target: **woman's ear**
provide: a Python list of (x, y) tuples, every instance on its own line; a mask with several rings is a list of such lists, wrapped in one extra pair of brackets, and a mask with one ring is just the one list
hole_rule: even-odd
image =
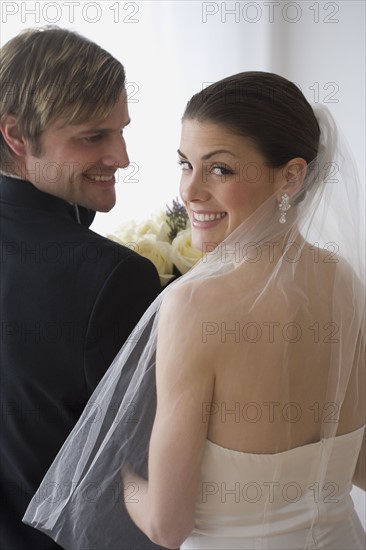
[(278, 192), (279, 196), (285, 194), (287, 194), (290, 198), (299, 191), (304, 181), (306, 175), (307, 169), (307, 162), (303, 158), (297, 157), (298, 158), (291, 159), (286, 165), (281, 168), (281, 176), (278, 188)]
[(5, 116), (0, 124), (0, 130), (2, 134), (4, 139), (11, 150), (17, 157), (22, 157), (26, 154), (27, 150), (26, 140), (24, 138), (19, 128), (16, 117), (11, 114)]

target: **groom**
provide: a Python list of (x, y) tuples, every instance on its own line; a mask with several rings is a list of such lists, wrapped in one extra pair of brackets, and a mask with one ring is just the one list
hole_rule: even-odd
[[(75, 424), (94, 389), (145, 310), (161, 290), (158, 275), (150, 262), (130, 250), (104, 238), (89, 229), (96, 211), (107, 212), (115, 205), (116, 169), (128, 167), (129, 162), (122, 130), (130, 123), (125, 86), (124, 66), (99, 46), (75, 33), (57, 28), (24, 31), (1, 48), (0, 87), (1, 91), (0, 134), (1, 175), (0, 180), (1, 282), (0, 289), (1, 335), (1, 424), (0, 428), (1, 486), (1, 515), (0, 546), (1, 550), (41, 550), (61, 548), (45, 535), (20, 522), (28, 503), (67, 436)], [(120, 549), (157, 548), (133, 524), (127, 514), (120, 519), (126, 527)]]

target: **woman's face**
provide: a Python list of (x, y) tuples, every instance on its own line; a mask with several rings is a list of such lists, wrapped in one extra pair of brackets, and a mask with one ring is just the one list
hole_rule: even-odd
[(217, 124), (187, 119), (183, 121), (181, 139), (178, 152), (182, 173), (180, 185), (180, 194), (188, 212), (192, 229), (192, 242), (195, 247), (205, 252), (221, 242), (247, 218), (280, 186), (280, 170), (271, 168), (265, 165), (265, 159), (249, 139), (234, 134)]

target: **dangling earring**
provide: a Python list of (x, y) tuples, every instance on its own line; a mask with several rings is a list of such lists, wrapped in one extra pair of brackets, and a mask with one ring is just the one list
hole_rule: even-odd
[(285, 192), (285, 194), (281, 196), (281, 201), (278, 205), (281, 215), (278, 221), (282, 224), (286, 223), (286, 212), (292, 207), (289, 203), (289, 197)]

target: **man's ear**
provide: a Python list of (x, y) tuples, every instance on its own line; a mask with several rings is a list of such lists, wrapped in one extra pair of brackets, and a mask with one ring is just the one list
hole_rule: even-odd
[(281, 168), (281, 175), (279, 187), (278, 192), (279, 196), (285, 194), (287, 194), (290, 198), (299, 191), (303, 184), (306, 175), (307, 169), (307, 162), (303, 158), (297, 157), (298, 158), (291, 159), (285, 166)]
[(26, 141), (20, 131), (18, 126), (16, 117), (11, 114), (7, 114), (4, 118), (0, 125), (0, 130), (2, 134), (4, 139), (9, 147), (16, 156), (22, 157), (26, 154), (27, 150), (27, 146)]

